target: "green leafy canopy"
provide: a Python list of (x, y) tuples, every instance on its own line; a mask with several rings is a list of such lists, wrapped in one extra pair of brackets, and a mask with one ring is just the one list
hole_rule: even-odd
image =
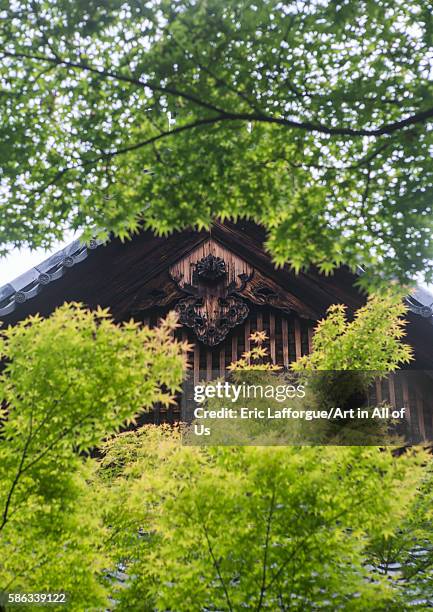
[[(0, 354), (5, 366), (0, 375), (0, 395), (4, 400), (0, 414), (0, 590), (19, 592), (68, 592), (68, 608), (77, 612), (110, 607), (116, 599), (116, 610), (142, 610), (241, 609), (296, 609), (405, 610), (413, 598), (412, 585), (422, 595), (431, 593), (431, 487), (425, 473), (426, 454), (413, 452), (396, 459), (388, 449), (373, 447), (183, 447), (177, 428), (150, 426), (113, 436), (123, 424), (156, 401), (166, 401), (178, 389), (184, 372), (186, 345), (172, 340), (176, 320), (171, 316), (155, 330), (131, 322), (117, 327), (104, 309), (93, 313), (76, 304), (61, 306), (48, 320), (36, 316), (2, 332)], [(392, 369), (410, 357), (407, 346), (401, 344), (403, 309), (394, 295), (382, 300), (373, 297), (350, 324), (342, 311), (332, 310), (321, 324), (310, 362), (301, 361), (299, 367), (320, 370), (326, 367)], [(407, 594), (378, 576), (365, 562), (376, 564), (384, 557), (401, 561), (412, 554), (411, 526), (428, 544), (429, 556), (417, 570), (406, 576)], [(117, 567), (126, 567), (127, 579), (122, 587), (113, 578)], [(378, 319), (383, 320), (381, 345), (374, 331)], [(89, 457), (87, 451), (97, 444), (100, 456)], [(425, 479), (426, 498), (417, 493)], [(364, 350), (354, 348), (354, 333)]]
[(373, 271), (362, 279), (365, 284), (391, 278), (406, 282), (422, 270), (428, 279), (433, 278), (431, 124), (433, 109), (431, 72), (433, 19), (428, 2), (383, 0), (301, 2), (218, 0), (97, 1), (29, 0), (14, 2), (2, 0), (0, 15), (0, 124), (1, 152), (0, 241), (4, 249), (23, 244), (49, 246), (65, 227), (86, 228), (86, 237), (98, 227), (124, 237), (143, 224), (161, 233), (189, 226), (207, 226), (215, 218), (249, 217), (267, 227), (269, 248), (277, 263), (289, 262), (295, 269), (314, 263), (326, 272), (343, 263)]
[(75, 304), (61, 306), (49, 319), (34, 317), (2, 332), (0, 343), (0, 358), (5, 363), (0, 376), (0, 395), (2, 402), (0, 412), (0, 591), (35, 592), (69, 592), (71, 610), (89, 609), (87, 603), (104, 606), (104, 591), (97, 577), (103, 576), (107, 561), (100, 548), (106, 531), (99, 517), (99, 503), (88, 483), (94, 468), (86, 452), (157, 402), (170, 402), (170, 395), (179, 389), (185, 365), (185, 346), (172, 340), (175, 318), (171, 316), (154, 331), (131, 322), (117, 327), (105, 310), (91, 312)]
[[(107, 542), (116, 561), (127, 565), (129, 578), (125, 586), (118, 585), (114, 595), (119, 610), (175, 610), (180, 612), (194, 610), (337, 610), (406, 610), (399, 595), (366, 564), (367, 550), (371, 542), (384, 542), (398, 532), (399, 524), (410, 512), (422, 474), (421, 455), (395, 459), (390, 452), (374, 447), (207, 447), (182, 447), (176, 431), (146, 425), (139, 431), (118, 436), (103, 447), (104, 456), (94, 484), (105, 501), (104, 511), (112, 536)], [(138, 535), (137, 525), (143, 527)]]

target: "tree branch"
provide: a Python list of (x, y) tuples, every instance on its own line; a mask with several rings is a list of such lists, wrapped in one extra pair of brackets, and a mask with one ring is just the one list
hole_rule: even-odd
[(262, 608), (263, 602), (264, 597), (266, 589), (267, 565), (269, 545), (270, 536), (272, 520), (275, 507), (276, 488), (274, 481), (273, 487), (266, 527), (265, 547), (263, 559), (262, 581), (261, 582), (259, 601), (258, 603), (257, 610), (258, 611)]
[(5, 505), (0, 526), (0, 533), (6, 525), (8, 519), (9, 510), (12, 499), (13, 494), (21, 476), (24, 471), (24, 464), (29, 446), (32, 439), (33, 433), (33, 409), (34, 399), (33, 402), (30, 414), (29, 425), (29, 433), (25, 443), (23, 449), (19, 465), (17, 471), (13, 480), (7, 496)]
[(233, 608), (231, 602), (227, 587), (221, 573), (219, 563), (215, 557), (206, 526), (206, 525), (202, 517), (201, 519), (202, 527), (204, 532), (208, 548), (211, 558), (219, 579), (223, 588), (228, 607), (231, 612), (233, 612)]
[(212, 111), (221, 113), (223, 110), (210, 103), (202, 101), (194, 95), (179, 91), (170, 86), (166, 87), (155, 85), (147, 81), (143, 81), (139, 78), (120, 74), (107, 70), (102, 70), (81, 62), (75, 62), (67, 60), (58, 56), (50, 57), (26, 53), (12, 53), (2, 49), (1, 54), (6, 57), (21, 59), (29, 59), (37, 61), (48, 62), (59, 67), (65, 67), (82, 70), (100, 76), (128, 83), (160, 93), (172, 95), (183, 98), (193, 103)]
[[(433, 107), (421, 111), (401, 120), (383, 124), (376, 128), (371, 129), (343, 127), (332, 127), (311, 121), (296, 121), (283, 117), (272, 117), (261, 112), (249, 113), (236, 113), (224, 110), (211, 103), (201, 100), (192, 94), (177, 90), (172, 87), (165, 87), (156, 85), (131, 76), (117, 74), (110, 71), (98, 69), (83, 63), (70, 61), (63, 58), (49, 57), (25, 53), (12, 53), (4, 50), (0, 52), (6, 57), (28, 59), (53, 63), (60, 67), (68, 67), (90, 72), (107, 78), (111, 78), (162, 93), (172, 95), (183, 98), (199, 106), (218, 113), (218, 116), (213, 118), (213, 122), (227, 120), (241, 120), (249, 122), (261, 122), (280, 125), (291, 128), (337, 136), (349, 136), (358, 137), (367, 136), (376, 137), (393, 133), (409, 126), (424, 122), (433, 117)], [(211, 118), (206, 118), (205, 121), (211, 123)]]
[[(115, 157), (144, 147), (149, 145), (153, 145), (158, 141), (171, 136), (206, 125), (210, 125), (225, 121), (235, 121), (240, 119), (241, 115), (231, 114), (233, 115), (223, 114), (194, 121), (170, 130), (162, 131), (157, 135), (142, 141), (111, 151), (107, 151), (96, 157), (90, 160), (85, 160), (71, 166), (67, 166), (59, 171), (50, 181), (41, 187), (32, 191), (33, 195), (41, 195), (44, 191), (58, 182), (64, 175), (73, 170), (90, 166), (102, 161), (111, 159)], [(373, 152), (373, 153), (356, 164), (346, 167), (341, 168), (340, 170), (355, 169), (370, 161), (386, 148), (390, 144), (388, 142)], [(319, 167), (318, 165), (296, 164), (289, 162), (293, 167)], [(332, 167), (320, 166), (320, 168), (327, 169), (335, 169)]]
[(41, 195), (46, 189), (55, 184), (69, 171), (90, 166), (102, 161), (111, 159), (116, 156), (136, 150), (149, 145), (152, 145), (156, 142), (167, 137), (198, 127), (215, 123), (218, 121), (218, 117), (211, 117), (198, 120), (173, 129), (162, 132), (157, 135), (142, 141), (111, 151), (105, 152), (99, 156), (90, 160), (86, 160), (71, 166), (67, 166), (61, 170), (47, 183), (42, 187), (34, 190), (32, 195)]

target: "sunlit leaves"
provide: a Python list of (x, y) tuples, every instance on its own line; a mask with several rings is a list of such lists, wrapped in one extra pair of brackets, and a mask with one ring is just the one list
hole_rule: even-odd
[(391, 372), (401, 365), (410, 362), (413, 357), (412, 347), (402, 341), (405, 335), (405, 321), (403, 317), (407, 310), (399, 294), (390, 292), (383, 295), (372, 295), (365, 306), (357, 310), (352, 321), (348, 320), (345, 305), (332, 305), (325, 319), (319, 322), (312, 339), (312, 352), (292, 364), (295, 370), (307, 369), (330, 370), (364, 370), (381, 373)]
[(16, 590), (69, 591), (73, 610), (89, 609), (88, 602), (105, 608), (106, 602), (102, 581), (107, 562), (101, 550), (105, 529), (100, 519), (100, 500), (96, 499), (88, 483), (93, 471), (92, 463), (87, 457), (88, 451), (157, 402), (169, 404), (174, 393), (179, 390), (185, 366), (185, 345), (173, 341), (176, 318), (172, 314), (154, 330), (131, 322), (116, 326), (107, 310), (99, 308), (92, 312), (77, 304), (65, 304), (46, 319), (35, 316), (3, 331), (2, 358), (5, 364), (0, 377), (0, 389), (3, 405), (0, 437), (0, 583)]
[(398, 599), (386, 583), (371, 575), (363, 564), (370, 537), (384, 537), (390, 530), (395, 533), (399, 520), (406, 516), (422, 474), (419, 458), (409, 456), (398, 460), (377, 448), (271, 447), (182, 447), (177, 433), (149, 426), (137, 432), (121, 436), (106, 445), (96, 481), (106, 499), (105, 519), (113, 534), (109, 541), (114, 559), (126, 563), (129, 579), (126, 588), (117, 588), (120, 610), (151, 609), (188, 611), (194, 609), (284, 609), (285, 605), (298, 612), (308, 609), (398, 610)]

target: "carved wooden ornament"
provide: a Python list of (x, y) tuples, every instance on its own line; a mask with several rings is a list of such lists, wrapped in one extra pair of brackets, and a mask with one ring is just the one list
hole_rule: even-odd
[(180, 299), (175, 306), (180, 318), (180, 323), (192, 328), (200, 341), (210, 346), (214, 346), (221, 342), (232, 328), (244, 322), (249, 312), (248, 304), (239, 296), (253, 276), (253, 269), (249, 264), (210, 239), (198, 247), (171, 267), (170, 272), (171, 277), (186, 296)]

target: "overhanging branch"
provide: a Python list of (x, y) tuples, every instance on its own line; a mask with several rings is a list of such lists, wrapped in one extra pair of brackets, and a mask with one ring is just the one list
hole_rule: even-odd
[(3, 56), (18, 59), (27, 59), (55, 64), (59, 67), (67, 67), (81, 70), (96, 74), (103, 77), (110, 78), (145, 88), (148, 88), (153, 91), (182, 98), (198, 106), (217, 113), (217, 117), (203, 119), (204, 123), (212, 123), (225, 120), (240, 120), (250, 122), (260, 122), (280, 125), (289, 128), (329, 135), (360, 137), (366, 136), (377, 137), (393, 133), (410, 126), (425, 122), (433, 117), (433, 107), (421, 111), (401, 120), (384, 124), (374, 129), (342, 127), (332, 127), (312, 121), (296, 121), (282, 117), (273, 117), (261, 112), (247, 113), (236, 113), (222, 109), (209, 102), (199, 99), (193, 94), (178, 90), (174, 87), (156, 85), (148, 81), (144, 81), (136, 77), (120, 74), (107, 70), (101, 70), (81, 62), (74, 62), (58, 57), (50, 57), (20, 52), (14, 53), (5, 50), (1, 51)]

